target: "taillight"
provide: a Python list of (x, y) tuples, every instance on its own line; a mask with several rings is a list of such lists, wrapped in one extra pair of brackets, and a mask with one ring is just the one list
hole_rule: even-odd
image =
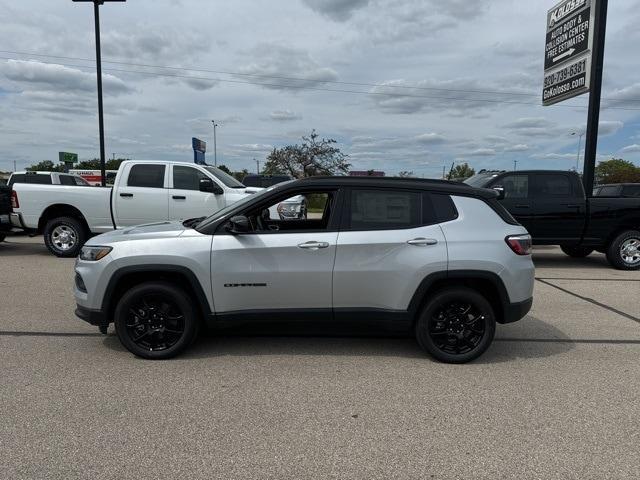
[(14, 209), (20, 208), (19, 205), (19, 203), (17, 193), (16, 191), (12, 190), (11, 193), (11, 208)]
[(526, 234), (527, 235), (515, 235), (506, 237), (505, 240), (514, 253), (524, 256), (531, 254), (532, 246), (532, 240), (530, 235)]

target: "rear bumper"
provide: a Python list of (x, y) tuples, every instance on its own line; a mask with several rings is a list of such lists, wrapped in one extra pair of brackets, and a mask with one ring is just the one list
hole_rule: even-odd
[(503, 318), (501, 323), (512, 323), (517, 321), (523, 318), (530, 310), (533, 302), (533, 298), (530, 298), (522, 302), (510, 303), (504, 305), (504, 313)]
[(75, 315), (79, 318), (92, 325), (97, 326), (107, 326), (109, 322), (104, 313), (100, 310), (92, 310), (77, 304), (76, 306)]
[(27, 229), (23, 221), (21, 214), (17, 213), (11, 213), (10, 216), (10, 221), (13, 226), (16, 227), (23, 229)]

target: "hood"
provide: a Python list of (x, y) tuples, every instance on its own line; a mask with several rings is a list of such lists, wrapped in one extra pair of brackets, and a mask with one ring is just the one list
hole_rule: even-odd
[(186, 230), (181, 221), (167, 221), (140, 225), (109, 232), (94, 237), (87, 242), (87, 245), (100, 245), (106, 243), (110, 243), (137, 240), (145, 240), (163, 238), (171, 238), (180, 236)]
[(264, 188), (256, 187), (247, 187), (243, 190), (241, 190), (245, 193), (250, 194), (254, 194), (264, 190)]

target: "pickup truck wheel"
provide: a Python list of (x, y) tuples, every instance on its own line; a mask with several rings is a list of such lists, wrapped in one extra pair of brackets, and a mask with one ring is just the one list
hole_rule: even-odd
[(591, 254), (595, 250), (592, 248), (577, 246), (560, 246), (561, 250), (567, 255), (573, 258), (584, 258)]
[(473, 360), (485, 352), (492, 342), (495, 332), (495, 318), (492, 306), (485, 297), (473, 290), (466, 288), (449, 288), (438, 292), (428, 302), (423, 309), (416, 323), (415, 330), (416, 338), (420, 346), (436, 359), (446, 363), (463, 363)]
[(43, 232), (45, 244), (49, 251), (56, 256), (65, 258), (76, 257), (79, 253), (87, 238), (86, 232), (82, 224), (76, 219), (69, 217), (60, 217), (48, 221)]
[(611, 265), (617, 269), (624, 270), (636, 270), (640, 269), (640, 231), (634, 230), (624, 231), (614, 239), (609, 246), (606, 253), (607, 259)]
[(127, 291), (118, 302), (114, 314), (114, 321), (117, 334), (124, 347), (136, 356), (149, 359), (166, 359), (176, 356), (189, 346), (196, 337), (199, 323), (192, 299), (180, 288), (172, 284), (164, 282), (147, 282), (138, 285)]
[(6, 236), (5, 234), (0, 234), (0, 242), (3, 242), (5, 240)]

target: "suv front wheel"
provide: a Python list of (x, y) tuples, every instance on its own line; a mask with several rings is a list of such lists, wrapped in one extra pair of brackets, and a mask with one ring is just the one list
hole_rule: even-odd
[(115, 309), (114, 320), (117, 334), (124, 347), (137, 356), (149, 359), (165, 359), (173, 357), (185, 350), (195, 339), (198, 329), (198, 322), (197, 313), (192, 300), (186, 292), (172, 284), (164, 282), (148, 282), (137, 285), (126, 292), (119, 301)]
[(459, 288), (455, 287), (439, 291), (425, 305), (416, 323), (415, 330), (417, 340), (420, 346), (437, 360), (447, 363), (463, 363), (468, 362), (476, 358), (486, 351), (493, 339), (495, 332), (495, 318), (493, 308), (486, 298), (477, 292), (468, 288)]

